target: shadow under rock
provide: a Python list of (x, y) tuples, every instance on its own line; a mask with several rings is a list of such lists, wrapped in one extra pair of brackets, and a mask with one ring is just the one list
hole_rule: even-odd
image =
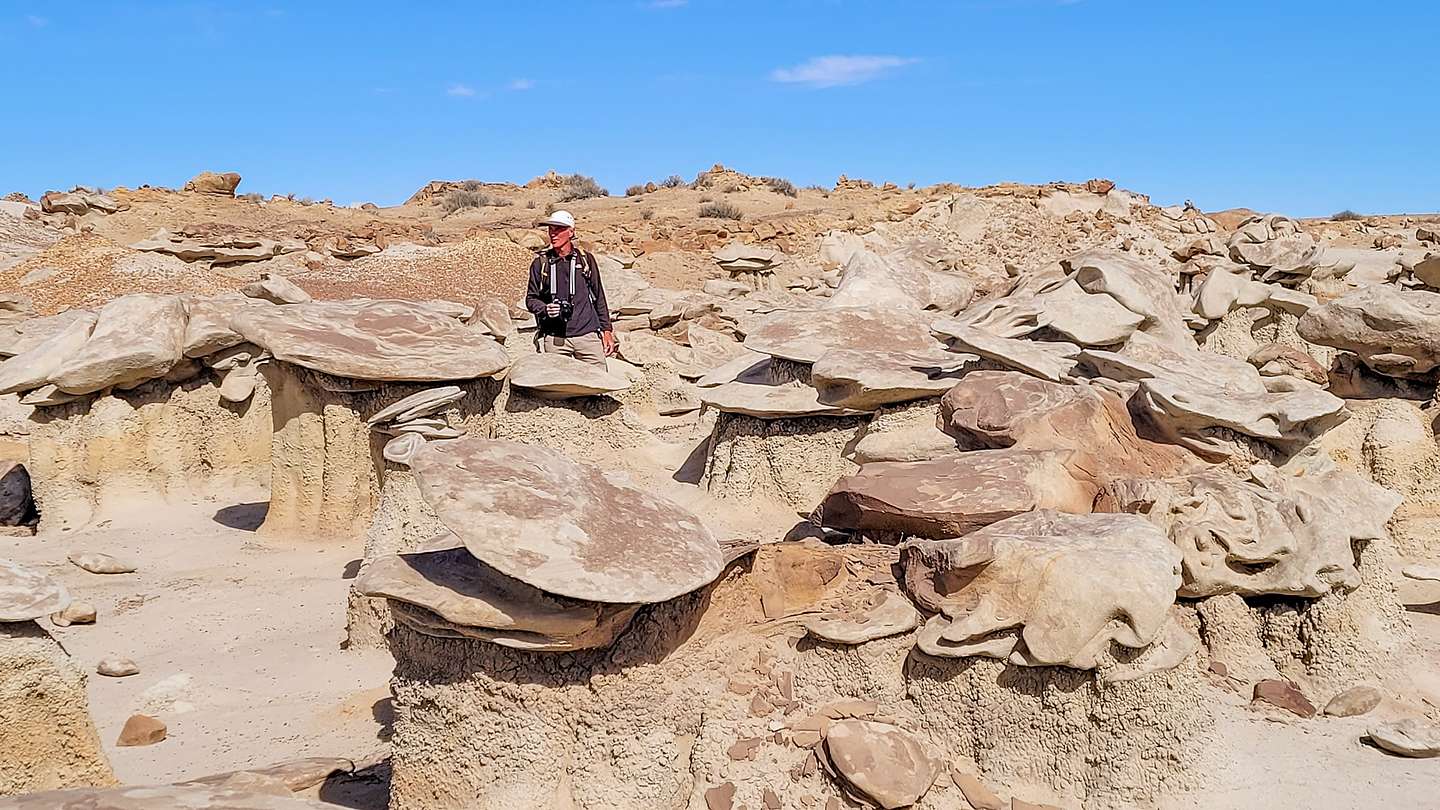
[(262, 525), (268, 513), (269, 502), (255, 502), (238, 504), (219, 509), (213, 517), (214, 521), (226, 527), (244, 531), (254, 532)]
[(372, 766), (352, 773), (336, 773), (327, 778), (318, 791), (318, 799), (325, 803), (354, 810), (387, 810), (389, 803), (391, 772), (389, 759)]
[(708, 436), (689, 453), (685, 460), (672, 476), (673, 480), (682, 483), (697, 485), (701, 482), (704, 475), (709, 454), (712, 438)]

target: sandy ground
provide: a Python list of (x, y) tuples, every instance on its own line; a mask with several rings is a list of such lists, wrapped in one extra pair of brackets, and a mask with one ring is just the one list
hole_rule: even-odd
[[(165, 783), (305, 756), (363, 757), (382, 747), (390, 712), (388, 682), (393, 662), (384, 651), (342, 651), (346, 592), (362, 547), (359, 539), (343, 545), (283, 547), (262, 542), (251, 531), (263, 514), (264, 494), (238, 493), (233, 503), (152, 504), (114, 514), (91, 529), (57, 536), (0, 537), (0, 556), (45, 568), (62, 580), (76, 599), (92, 602), (98, 610), (97, 624), (56, 628), (45, 625), (89, 675), (91, 710), (118, 778), (127, 784)], [(152, 747), (115, 748), (114, 743), (127, 717), (136, 712), (153, 713), (169, 726), (169, 739)], [(110, 553), (140, 565), (136, 574), (92, 575), (65, 561), (68, 552), (81, 549)], [(108, 654), (132, 658), (141, 670), (139, 675), (118, 679), (93, 674), (96, 663)]]

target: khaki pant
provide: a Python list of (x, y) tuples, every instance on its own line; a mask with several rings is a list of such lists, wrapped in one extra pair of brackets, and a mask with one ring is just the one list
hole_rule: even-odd
[(597, 366), (606, 367), (606, 358), (602, 340), (598, 332), (589, 334), (566, 338), (549, 336), (544, 337), (540, 345), (540, 352), (562, 354)]

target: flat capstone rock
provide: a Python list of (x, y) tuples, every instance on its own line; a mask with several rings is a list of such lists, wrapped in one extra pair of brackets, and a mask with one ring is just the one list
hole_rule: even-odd
[(720, 545), (695, 515), (679, 505), (628, 482), (621, 475), (571, 460), (552, 449), (504, 441), (470, 437), (428, 444), (416, 452), (410, 462), (422, 497), (475, 557), (507, 575), (552, 594), (590, 601), (633, 604), (663, 602), (709, 584), (719, 576), (723, 563)]
[(515, 363), (509, 374), (511, 386), (525, 390), (539, 398), (560, 399), (608, 394), (629, 388), (629, 383), (624, 377), (610, 372), (607, 368), (555, 353), (543, 353), (523, 357)]
[(1440, 756), (1440, 724), (1422, 719), (1411, 718), (1403, 720), (1381, 724), (1371, 727), (1368, 734), (1370, 741), (1387, 752), (1409, 757), (1424, 758)]
[(50, 576), (42, 572), (0, 558), (0, 622), (22, 622), (31, 621), (64, 610), (72, 601), (66, 589)]
[(333, 809), (335, 805), (314, 802), (290, 796), (213, 786), (191, 784), (147, 787), (83, 788), (32, 793), (0, 800), (0, 805), (9, 810), (319, 810)]

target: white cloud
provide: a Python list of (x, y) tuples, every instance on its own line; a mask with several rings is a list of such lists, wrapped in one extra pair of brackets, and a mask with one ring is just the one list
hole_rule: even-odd
[(688, 4), (688, 0), (653, 0), (649, 3), (649, 7), (653, 9), (670, 9), (682, 7)]
[(536, 83), (533, 79), (519, 78), (511, 81), (507, 86), (511, 91), (523, 91), (533, 89)]
[(778, 82), (803, 84), (819, 88), (858, 84), (876, 79), (899, 68), (915, 63), (919, 59), (886, 55), (831, 55), (813, 58), (795, 67), (775, 69), (771, 74), (771, 79)]
[(466, 85), (458, 83), (452, 83), (446, 90), (447, 95), (458, 97), (473, 97), (476, 93), (475, 89)]
[(46, 27), (49, 23), (49, 19), (35, 15), (27, 15), (26, 19), (29, 24), (34, 27)]

